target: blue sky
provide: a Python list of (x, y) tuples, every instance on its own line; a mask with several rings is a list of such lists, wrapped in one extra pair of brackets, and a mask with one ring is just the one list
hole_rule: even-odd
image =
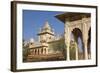
[(40, 28), (43, 27), (43, 26), (46, 20), (47, 21), (48, 21), (51, 26), (55, 31), (56, 34), (62, 34), (64, 31), (64, 23), (59, 20), (53, 16), (56, 16), (57, 14), (61, 14), (65, 12), (61, 12), (49, 11), (41, 11), (27, 10), (23, 10), (23, 37), (25, 40), (29, 40), (31, 38), (35, 38), (36, 39), (37, 38), (37, 34), (38, 34)]
[[(49, 11), (41, 11), (27, 10), (23, 10), (23, 39), (27, 41), (31, 38), (35, 38), (33, 39), (36, 40), (38, 39), (37, 33), (38, 35), (39, 29), (43, 27), (46, 21), (48, 21), (52, 28), (54, 29), (55, 33), (60, 35), (64, 33), (64, 23), (59, 20), (55, 17), (56, 15), (64, 13), (64, 12)], [(78, 41), (78, 47), (81, 48), (80, 51), (82, 51), (82, 45), (80, 38)]]

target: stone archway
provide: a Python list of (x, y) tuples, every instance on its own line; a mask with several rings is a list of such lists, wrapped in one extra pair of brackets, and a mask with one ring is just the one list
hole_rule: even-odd
[(88, 43), (87, 45), (88, 41), (88, 31), (91, 25), (91, 14), (89, 13), (80, 13), (74, 12), (76, 13), (70, 12), (66, 12), (68, 13), (61, 14), (56, 16), (56, 18), (57, 18), (63, 22), (64, 22), (65, 28), (64, 27), (65, 32), (64, 34), (65, 40), (66, 50), (67, 54), (66, 52), (66, 58), (69, 62), (70, 58), (70, 39), (71, 41), (70, 37), (71, 31), (73, 31), (74, 28), (79, 28), (81, 30), (82, 34), (81, 36), (83, 37), (81, 38), (83, 42), (82, 45), (83, 43), (84, 51), (84, 59), (88, 59)]
[[(82, 37), (82, 31), (79, 28), (75, 28), (71, 31), (72, 34), (70, 37), (73, 35), (73, 38), (70, 38), (70, 47), (72, 47), (70, 48), (70, 59), (73, 59), (74, 58), (74, 60), (76, 59), (77, 60), (80, 59), (80, 58), (83, 59), (83, 57), (82, 56), (83, 56), (83, 50), (85, 50), (83, 49), (83, 37)], [(80, 49), (82, 50), (81, 54), (80, 54), (80, 51), (79, 51)], [(71, 53), (71, 50), (74, 54)], [(71, 48), (73, 48), (72, 50)], [(80, 55), (82, 55), (80, 56)], [(71, 56), (73, 56), (71, 57)], [(71, 43), (72, 42), (72, 43)], [(80, 43), (81, 43), (81, 44)], [(73, 57), (73, 58), (72, 57)]]

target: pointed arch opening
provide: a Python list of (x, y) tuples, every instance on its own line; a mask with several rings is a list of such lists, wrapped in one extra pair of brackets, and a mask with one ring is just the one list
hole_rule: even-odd
[(70, 60), (79, 60), (84, 59), (84, 49), (83, 45), (84, 47), (83, 42), (82, 31), (78, 28), (74, 28), (71, 32), (70, 37), (71, 41), (70, 39)]

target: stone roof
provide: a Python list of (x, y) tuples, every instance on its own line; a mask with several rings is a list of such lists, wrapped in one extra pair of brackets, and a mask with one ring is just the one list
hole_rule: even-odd
[(73, 21), (82, 19), (82, 17), (90, 17), (92, 15), (89, 13), (85, 13), (73, 12), (65, 12), (67, 13), (60, 14), (55, 16), (55, 17), (65, 23), (65, 20), (69, 21)]

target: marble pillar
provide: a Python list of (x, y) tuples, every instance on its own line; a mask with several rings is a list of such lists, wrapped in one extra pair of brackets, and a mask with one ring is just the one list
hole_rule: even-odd
[(87, 47), (88, 37), (88, 33), (87, 29), (88, 31), (87, 25), (89, 24), (86, 24), (86, 19), (84, 18), (82, 19), (83, 23), (82, 21), (83, 25), (83, 37), (84, 49), (84, 58), (87, 59), (88, 59), (88, 52)]
[(67, 61), (71, 60), (70, 59), (70, 49), (69, 51), (70, 47), (70, 31), (68, 27), (69, 23), (66, 19), (65, 24), (65, 29), (64, 27), (65, 35), (64, 33), (65, 41), (66, 48), (67, 54), (66, 52)]

